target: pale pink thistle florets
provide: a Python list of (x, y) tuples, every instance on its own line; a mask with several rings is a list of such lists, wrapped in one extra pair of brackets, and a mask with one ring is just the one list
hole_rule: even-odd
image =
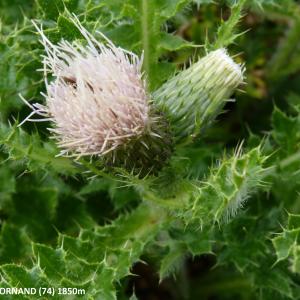
[[(77, 42), (71, 43), (64, 40), (55, 45), (48, 40), (41, 29), (38, 29), (46, 52), (43, 60), (45, 77), (50, 73), (54, 78), (50, 83), (45, 78), (46, 93), (42, 95), (46, 98), (46, 104), (30, 104), (26, 101), (33, 111), (24, 121), (38, 121), (49, 120), (53, 122), (53, 127), (49, 128), (61, 149), (60, 155), (67, 155), (80, 157), (87, 155), (104, 155), (125, 143), (131, 138), (141, 135), (147, 130), (149, 123), (149, 106), (145, 83), (142, 72), (142, 59), (132, 53), (117, 47), (110, 41), (102, 35), (106, 41), (105, 45), (99, 42), (88, 32), (82, 26), (77, 18), (73, 21), (86, 40), (87, 45), (83, 46)], [(42, 116), (42, 119), (30, 119), (33, 114)]]

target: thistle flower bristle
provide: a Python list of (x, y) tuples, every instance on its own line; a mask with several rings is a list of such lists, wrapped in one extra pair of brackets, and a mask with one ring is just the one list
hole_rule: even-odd
[[(215, 60), (222, 64), (223, 68), (224, 68), (230, 71), (230, 75), (238, 80), (238, 82), (242, 82), (243, 80), (244, 66), (235, 62), (228, 54), (226, 49), (225, 48), (221, 48), (210, 53), (209, 55), (211, 60)], [(231, 79), (232, 78), (227, 79), (230, 81)]]
[[(130, 138), (139, 136), (149, 129), (149, 107), (145, 81), (141, 70), (143, 58), (116, 46), (102, 35), (108, 43), (104, 44), (95, 39), (80, 23), (74, 15), (73, 21), (85, 39), (87, 45), (83, 46), (77, 42), (70, 43), (64, 40), (55, 45), (45, 36), (42, 29), (34, 23), (41, 37), (41, 42), (45, 49), (46, 54), (43, 58), (43, 71), (45, 76), (46, 94), (42, 94), (46, 99), (46, 104), (29, 104), (33, 112), (23, 121), (52, 121), (53, 126), (50, 130), (54, 135), (61, 150), (60, 155), (67, 155), (79, 157), (89, 155), (104, 155), (115, 149), (120, 145), (126, 143)], [(49, 83), (46, 76), (50, 73), (55, 79)], [(31, 119), (34, 114), (43, 117), (38, 119)]]

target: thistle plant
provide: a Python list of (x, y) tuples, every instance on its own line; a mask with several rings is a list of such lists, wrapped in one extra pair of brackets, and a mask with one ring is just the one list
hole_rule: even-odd
[[(74, 156), (78, 158), (82, 156), (100, 156), (107, 166), (124, 167), (130, 171), (141, 174), (158, 171), (168, 160), (172, 152), (173, 140), (177, 142), (184, 137), (194, 137), (198, 131), (203, 130), (218, 115), (226, 100), (243, 81), (243, 67), (235, 63), (224, 49), (213, 51), (188, 68), (167, 81), (161, 88), (150, 95), (141, 68), (144, 60), (133, 53), (117, 47), (101, 33), (99, 35), (106, 41), (107, 45), (100, 42), (86, 30), (75, 16), (72, 21), (85, 39), (86, 47), (76, 41), (72, 44), (64, 40), (54, 45), (34, 23), (41, 36), (46, 55), (43, 55), (43, 71), (45, 78), (46, 94), (43, 94), (46, 100), (46, 106), (38, 103), (29, 104), (23, 97), (23, 101), (33, 110), (30, 114), (20, 125), (27, 121), (51, 121), (54, 128), (49, 128), (61, 149), (59, 155)], [(55, 79), (49, 83), (47, 78), (49, 72)], [(44, 118), (31, 119), (34, 114)]]
[[(272, 1), (232, 1), (231, 5), (214, 1), (185, 0), (163, 1), (102, 0), (98, 1), (37, 0), (33, 3), (14, 1), (0, 3), (0, 163), (0, 299), (98, 299), (102, 300), (155, 298), (176, 300), (201, 299), (248, 299), (277, 300), (300, 299), (299, 275), (300, 191), (299, 162), (300, 129), (299, 88), (299, 55), (290, 49), (297, 49), (296, 35), (299, 31), (299, 4), (292, 0), (276, 3)], [(288, 57), (293, 63), (283, 64), (283, 57)]]

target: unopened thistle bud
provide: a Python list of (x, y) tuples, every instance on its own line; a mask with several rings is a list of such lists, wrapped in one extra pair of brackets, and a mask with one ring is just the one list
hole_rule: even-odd
[[(52, 121), (51, 131), (61, 150), (60, 155), (80, 157), (85, 156), (100, 156), (106, 165), (122, 167), (139, 172), (144, 168), (148, 169), (142, 173), (147, 173), (165, 163), (171, 152), (171, 138), (168, 132), (168, 125), (161, 115), (156, 113), (152, 108), (146, 89), (146, 84), (141, 69), (143, 60), (133, 53), (117, 47), (104, 36), (105, 44), (97, 41), (80, 23), (76, 17), (73, 21), (85, 39), (86, 47), (77, 42), (70, 43), (64, 40), (55, 45), (45, 36), (42, 30), (38, 28), (46, 54), (43, 59), (46, 90), (45, 94), (46, 104), (30, 104), (23, 99), (34, 111), (23, 121)], [(51, 74), (53, 79), (49, 84), (46, 74)], [(30, 119), (34, 114), (43, 117), (39, 119)]]
[(187, 69), (179, 73), (174, 77), (169, 80), (156, 91), (153, 95), (156, 105), (166, 113), (171, 123), (171, 127), (176, 140), (176, 142), (183, 142), (186, 138), (195, 136), (208, 126), (220, 112), (225, 103), (235, 90), (243, 81), (243, 66), (236, 63), (228, 55), (225, 49), (220, 49), (211, 52)]

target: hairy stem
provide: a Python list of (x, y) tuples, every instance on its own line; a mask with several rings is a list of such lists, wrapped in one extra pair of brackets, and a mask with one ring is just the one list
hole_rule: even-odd
[(148, 74), (149, 75), (150, 66), (149, 59), (149, 38), (148, 19), (148, 0), (142, 0), (141, 2), (142, 10), (141, 8), (142, 13), (141, 18), (141, 24), (142, 28), (141, 33), (142, 37), (142, 48), (144, 51), (144, 69), (147, 75)]

